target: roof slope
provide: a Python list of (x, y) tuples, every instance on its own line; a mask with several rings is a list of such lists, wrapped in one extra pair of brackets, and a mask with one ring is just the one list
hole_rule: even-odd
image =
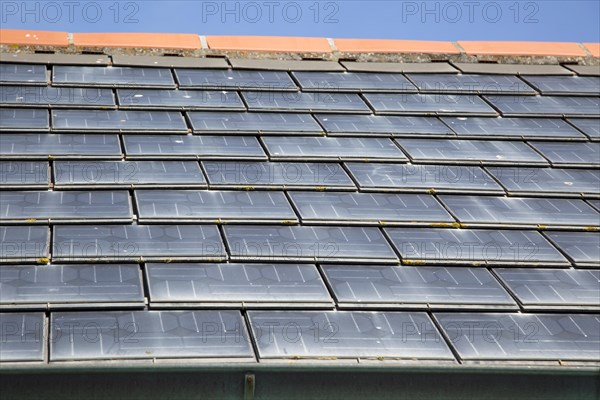
[[(0, 343), (1, 366), (122, 363), (134, 360), (177, 360), (199, 365), (213, 359), (263, 364), (281, 361), (425, 363), (460, 364), (597, 365), (600, 358), (600, 172), (600, 72), (570, 65), (460, 63), (447, 61), (418, 63), (177, 57), (3, 53), (0, 66), (0, 151), (1, 319), (12, 335)], [(336, 40), (337, 49), (343, 52), (358, 44)], [(93, 35), (82, 46), (96, 45)], [(211, 39), (228, 47), (227, 39)]]

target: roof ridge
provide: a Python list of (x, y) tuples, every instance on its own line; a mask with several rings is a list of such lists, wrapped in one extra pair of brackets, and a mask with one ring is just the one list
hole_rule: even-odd
[(30, 30), (0, 29), (0, 50), (7, 52), (25, 52), (48, 51), (64, 53), (76, 53), (89, 52), (109, 54), (154, 55), (176, 54), (186, 56), (200, 56), (215, 55), (263, 59), (312, 59), (335, 60), (425, 62), (441, 60), (457, 62), (470, 62), (487, 61), (507, 63), (545, 64), (576, 63), (587, 65), (600, 65), (600, 43), (497, 41), (435, 41), (384, 39), (359, 39), (277, 36), (223, 36), (174, 33), (76, 33)]

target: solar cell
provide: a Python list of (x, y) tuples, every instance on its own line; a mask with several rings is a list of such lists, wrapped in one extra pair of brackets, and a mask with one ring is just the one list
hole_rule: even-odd
[(83, 225), (79, 226), (69, 225), (54, 226), (52, 247), (53, 261), (58, 262), (91, 262), (100, 261), (139, 262), (143, 260), (166, 262), (173, 260), (221, 260), (227, 258), (217, 226), (210, 225)]
[(472, 94), (489, 93), (498, 94), (529, 95), (537, 93), (532, 88), (516, 77), (511, 75), (458, 74), (409, 74), (408, 77), (421, 92), (426, 93), (443, 93)]
[(499, 268), (494, 271), (523, 306), (527, 310), (600, 310), (600, 270), (582, 270), (568, 269), (562, 270), (544, 269)]
[(349, 358), (354, 359), (427, 359), (454, 360), (453, 355), (441, 337), (427, 314), (420, 312), (392, 312), (320, 311), (248, 311), (251, 331), (261, 359), (309, 358), (332, 357), (339, 359)]
[(49, 131), (49, 117), (48, 110), (38, 109), (16, 108), (6, 108), (2, 107), (0, 110), (0, 131)]
[(427, 165), (397, 164), (346, 163), (346, 166), (358, 184), (361, 190), (369, 191), (404, 192), (412, 191), (417, 192), (442, 192), (447, 193), (468, 191), (468, 192), (504, 194), (503, 189), (484, 170), (477, 166)]
[(292, 163), (252, 162), (243, 163), (237, 162), (201, 162), (206, 172), (211, 188), (246, 188), (291, 189), (320, 189), (330, 188), (338, 190), (356, 190), (354, 184), (341, 165), (333, 163)]
[(21, 161), (0, 161), (0, 183), (3, 189), (10, 189), (14, 188), (25, 189), (47, 188), (49, 185), (49, 166), (47, 162)]
[(441, 195), (439, 198), (456, 218), (462, 223), (477, 227), (494, 226), (528, 227), (537, 226), (541, 228), (550, 227), (558, 228), (587, 229), (593, 227), (600, 227), (600, 214), (582, 200), (572, 199), (550, 199), (517, 197), (471, 196)]
[(460, 307), (462, 309), (481, 309), (494, 308), (513, 309), (517, 308), (515, 302), (490, 273), (485, 268), (447, 267), (423, 267), (362, 265), (321, 265), (322, 269), (340, 308), (364, 308), (375, 309), (379, 308), (394, 309), (439, 309)]
[(271, 160), (325, 161), (356, 160), (397, 161), (406, 161), (406, 158), (402, 152), (391, 140), (382, 138), (369, 138), (297, 137), (264, 137), (262, 139)]
[(0, 63), (0, 83), (5, 84), (36, 85), (46, 85), (48, 82), (48, 73), (45, 65), (27, 64), (22, 64)]
[(462, 117), (446, 117), (441, 120), (448, 125), (459, 137), (472, 138), (494, 139), (498, 138), (519, 139), (517, 138), (530, 139), (552, 139), (583, 140), (586, 138), (561, 119), (537, 118), (494, 118)]
[(283, 192), (267, 191), (211, 191), (189, 190), (135, 190), (135, 203), (140, 222), (166, 222), (170, 221), (185, 222), (209, 222), (226, 223), (233, 222), (244, 223), (248, 222), (261, 223), (286, 223), (297, 222), (298, 218)]
[(521, 195), (555, 195), (575, 197), (586, 196), (600, 197), (600, 171), (596, 170), (574, 169), (540, 168), (514, 167), (492, 167), (487, 169), (507, 190), (510, 194)]
[(593, 95), (598, 96), (600, 93), (600, 77), (570, 76), (526, 76), (522, 78), (528, 83), (533, 86), (544, 95)]
[(600, 239), (598, 233), (590, 232), (545, 232), (546, 237), (553, 243), (577, 266), (600, 267)]
[(434, 317), (452, 346), (457, 352), (461, 360), (467, 361), (486, 360), (498, 360), (507, 361), (526, 360), (597, 361), (600, 357), (600, 321), (597, 315), (563, 314), (469, 313), (435, 313)]
[(72, 223), (102, 221), (109, 222), (131, 222), (133, 218), (131, 204), (131, 199), (127, 191), (71, 191), (67, 192), (53, 191), (0, 191), (0, 222), (5, 223), (44, 223), (48, 222), (59, 223), (68, 222)]
[(149, 111), (95, 110), (52, 110), (52, 131), (78, 132), (80, 131), (93, 132), (141, 132), (158, 131), (161, 133), (186, 133), (188, 130), (183, 117), (180, 112), (164, 111)]
[(578, 116), (600, 116), (600, 98), (596, 97), (578, 97), (556, 96), (509, 96), (486, 96), (486, 99), (494, 105), (505, 117), (520, 116), (530, 116), (534, 117), (539, 116), (549, 117)]
[(539, 232), (533, 231), (503, 230), (421, 228), (386, 228), (386, 232), (405, 264), (438, 264), (445, 265), (458, 264), (479, 265), (483, 264), (496, 265), (523, 265), (566, 266), (570, 265), (557, 249), (548, 242)]
[(121, 159), (121, 154), (120, 143), (118, 135), (92, 134), (94, 135), (80, 134), (5, 134), (2, 134), (2, 146), (0, 146), (0, 159), (36, 159), (40, 160), (52, 158), (65, 159), (81, 159), (85, 158), (104, 159)]
[(244, 100), (247, 105), (249, 110), (253, 111), (298, 112), (325, 112), (330, 113), (343, 112), (369, 114), (371, 112), (369, 108), (363, 101), (358, 94), (353, 93), (327, 92), (303, 92), (247, 91), (241, 93)]
[(397, 257), (378, 228), (352, 227), (272, 226), (255, 226), (224, 226), (223, 229), (232, 260), (271, 261), (281, 261), (296, 262), (305, 261), (346, 262), (350, 261), (379, 262), (399, 262)]
[(376, 224), (385, 225), (427, 225), (433, 223), (451, 223), (456, 222), (433, 196), (413, 194), (356, 193), (316, 192), (290, 192), (289, 196), (303, 223), (318, 224), (333, 224), (338, 223), (368, 225)]
[(190, 304), (214, 307), (223, 306), (245, 308), (278, 307), (282, 308), (313, 307), (332, 307), (332, 300), (315, 265), (306, 264), (157, 264), (146, 264), (146, 271), (151, 303), (153, 307), (182, 307)]
[(176, 86), (169, 68), (141, 67), (119, 67), (115, 66), (99, 67), (96, 66), (90, 67), (54, 65), (52, 72), (52, 83), (56, 86), (65, 86), (69, 85), (103, 87), (142, 87), (165, 88), (173, 88)]
[(580, 143), (556, 142), (534, 142), (530, 145), (537, 150), (555, 166), (574, 167), (595, 167), (600, 166), (600, 143), (596, 142)]
[(0, 226), (0, 261), (13, 263), (36, 262), (47, 263), (49, 255), (50, 229), (46, 226)]
[(126, 155), (130, 159), (179, 158), (225, 159), (229, 160), (233, 158), (240, 160), (264, 160), (266, 157), (256, 137), (242, 136), (229, 137), (201, 135), (203, 136), (157, 135), (124, 135), (123, 138)]
[(526, 144), (522, 142), (514, 141), (461, 140), (429, 139), (396, 139), (397, 143), (406, 150), (412, 160), (421, 163), (447, 163), (499, 165), (548, 165), (547, 161)]
[(600, 140), (600, 120), (591, 118), (587, 119), (588, 118), (581, 118), (579, 119), (569, 119), (568, 122), (569, 122), (585, 134), (592, 140)]
[(361, 135), (368, 134), (368, 136), (391, 136), (395, 137), (402, 136), (424, 135), (431, 136), (454, 136), (453, 132), (436, 118), (424, 117), (396, 116), (368, 115), (334, 115), (317, 114), (315, 117), (325, 129), (329, 135)]
[(3, 307), (32, 309), (83, 308), (98, 307), (102, 308), (135, 307), (142, 308), (144, 304), (144, 298), (141, 274), (138, 266), (134, 264), (118, 265), (96, 265), (92, 264), (70, 265), (60, 265), (52, 264), (41, 266), (29, 266), (25, 265), (7, 266), (0, 267), (0, 303)]
[(273, 90), (296, 91), (297, 87), (290, 77), (287, 72), (281, 71), (216, 69), (182, 69), (176, 68), (175, 75), (181, 88), (210, 89), (220, 90), (227, 89)]
[(2, 332), (2, 340), (0, 340), (0, 362), (19, 362), (44, 361), (45, 357), (45, 317), (43, 313), (0, 313), (0, 325)]
[[(57, 361), (135, 359), (176, 358), (236, 358), (253, 359), (253, 351), (250, 344), (246, 327), (239, 311), (142, 311), (120, 312), (56, 312), (51, 315), (50, 361)], [(88, 335), (94, 335), (97, 340), (90, 340)]]
[(58, 107), (95, 108), (113, 108), (116, 106), (113, 94), (110, 89), (90, 88), (66, 88), (47, 86), (14, 86), (2, 85), (0, 88), (0, 104), (4, 106), (22, 106)]
[(322, 134), (323, 130), (310, 114), (278, 113), (267, 113), (255, 112), (251, 113), (243, 112), (228, 112), (198, 111), (196, 112), (188, 112), (187, 115), (191, 123), (194, 133), (216, 133), (223, 134), (227, 133), (268, 134), (290, 134), (294, 133), (305, 134), (311, 133), (316, 134)]
[(370, 106), (374, 109), (376, 114), (411, 114), (434, 115), (457, 115), (455, 114), (468, 115), (497, 116), (496, 111), (486, 104), (482, 99), (475, 95), (432, 94), (391, 94), (369, 93), (363, 95)]
[(53, 163), (54, 182), (55, 188), (114, 188), (131, 187), (136, 188), (145, 187), (149, 188), (182, 187), (188, 188), (195, 187), (207, 187), (206, 182), (198, 163), (193, 161), (69, 161), (57, 161)]
[(177, 90), (143, 89), (134, 88), (136, 89), (117, 89), (117, 95), (121, 109), (191, 110), (200, 109), (245, 110), (245, 107), (237, 92), (219, 91)]
[(292, 73), (293, 77), (298, 81), (303, 91), (332, 91), (341, 92), (345, 91), (354, 92), (407, 92), (416, 93), (417, 90), (413, 84), (400, 73), (340, 72), (313, 72), (297, 71)]

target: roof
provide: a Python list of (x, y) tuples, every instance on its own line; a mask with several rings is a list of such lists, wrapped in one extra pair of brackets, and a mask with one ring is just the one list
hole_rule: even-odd
[[(3, 371), (173, 366), (241, 365), (239, 372), (284, 365), (339, 368), (444, 368), (444, 372), (518, 367), (537, 370), (598, 372), (600, 361), (600, 74), (596, 45), (564, 44), (449, 43), (275, 38), (232, 38), (189, 35), (25, 33), (3, 30), (0, 70), (0, 146), (1, 324), (6, 335), (0, 342), (0, 367)], [(152, 43), (182, 56), (164, 56)]]

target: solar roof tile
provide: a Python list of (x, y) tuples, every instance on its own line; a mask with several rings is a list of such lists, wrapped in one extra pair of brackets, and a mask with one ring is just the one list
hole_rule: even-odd
[(45, 131), (49, 130), (49, 115), (48, 110), (40, 109), (14, 108), (6, 108), (2, 107), (0, 110), (0, 131)]
[(96, 108), (115, 108), (116, 105), (113, 93), (110, 89), (69, 87), (65, 88), (49, 86), (16, 86), (0, 85), (0, 103), (4, 106), (20, 106), (53, 107)]
[(51, 158), (64, 159), (82, 159), (86, 158), (101, 159), (121, 159), (121, 148), (118, 135), (108, 134), (44, 134), (22, 133), (20, 134), (2, 134), (2, 144), (0, 148), (0, 159), (32, 159), (43, 160)]
[(136, 88), (134, 89), (118, 89), (117, 93), (120, 109), (146, 109), (169, 110), (185, 110), (208, 109), (235, 110), (244, 110), (246, 109), (242, 101), (237, 92), (217, 91), (179, 90), (141, 89)]
[(557, 96), (532, 96), (526, 97), (509, 95), (505, 96), (492, 95), (485, 98), (501, 111), (501, 114), (506, 117), (519, 116), (546, 117), (581, 116), (600, 117), (600, 98), (596, 97), (579, 97)]
[(25, 161), (0, 161), (0, 183), (4, 190), (14, 188), (25, 189), (48, 188), (50, 181), (49, 166), (47, 162)]
[(318, 114), (314, 116), (325, 129), (329, 135), (385, 136), (412, 136), (416, 134), (420, 135), (435, 136), (446, 136), (453, 135), (453, 132), (436, 118), (408, 116), (357, 115), (342, 114), (338, 115), (322, 114)]
[(532, 142), (531, 145), (552, 163), (553, 166), (576, 167), (595, 167), (600, 166), (600, 143), (595, 142), (581, 143), (555, 142)]
[(524, 80), (545, 95), (594, 95), (598, 96), (600, 93), (600, 77), (568, 76), (534, 76), (536, 75), (523, 77)]
[(139, 67), (129, 67), (109, 66), (105, 67), (69, 66), (55, 65), (52, 70), (52, 81), (53, 85), (57, 85), (107, 87), (139, 87), (174, 88), (175, 84), (170, 69), (149, 67), (145, 68)]
[(417, 89), (404, 75), (397, 73), (341, 72), (314, 72), (296, 71), (291, 74), (297, 80), (304, 91), (331, 91), (342, 92), (346, 91), (353, 92), (407, 92), (416, 93)]
[(176, 68), (174, 73), (181, 88), (208, 89), (222, 90), (227, 89), (262, 90), (273, 90), (296, 91), (297, 87), (286, 71), (249, 70), (229, 69), (224, 70), (216, 69), (184, 69)]
[(160, 133), (186, 133), (188, 130), (182, 115), (178, 112), (170, 111), (94, 110), (52, 110), (52, 130), (63, 132), (144, 132), (157, 131)]
[(588, 118), (590, 119), (583, 118), (578, 119), (569, 119), (568, 121), (585, 134), (592, 140), (600, 140), (600, 119), (596, 119)]
[(45, 317), (43, 313), (0, 313), (0, 325), (3, 331), (3, 337), (0, 343), (0, 362), (28, 362), (43, 361), (45, 358), (46, 343), (45, 336)]
[(536, 93), (533, 89), (517, 77), (509, 75), (498, 75), (500, 76), (477, 74), (409, 74), (408, 77), (422, 93), (459, 93), (476, 94), (483, 93), (506, 94), (530, 95)]
[(48, 82), (48, 75), (46, 67), (43, 65), (29, 64), (22, 64), (0, 63), (0, 83), (5, 84), (37, 85), (46, 85)]
[(296, 112), (318, 112), (335, 113), (343, 112), (369, 114), (371, 111), (359, 95), (354, 93), (326, 92), (291, 92), (269, 91), (243, 91), (241, 94), (250, 111)]
[(583, 140), (586, 138), (561, 119), (539, 118), (489, 118), (467, 117), (445, 117), (441, 120), (448, 125), (459, 137), (470, 138), (496, 139), (503, 138), (516, 139), (520, 138), (527, 139), (552, 139)]
[(497, 115), (496, 111), (485, 103), (481, 98), (475, 95), (430, 94), (392, 94), (368, 93), (363, 95), (370, 106), (374, 109), (376, 114), (404, 114), (437, 115), (470, 115), (493, 116)]
[(50, 229), (46, 226), (0, 226), (0, 260), (4, 262), (18, 263), (35, 262), (47, 263), (50, 255)]
[(290, 134), (294, 133), (303, 134), (322, 134), (323, 130), (310, 114), (253, 112), (251, 113), (245, 112), (191, 111), (186, 114), (190, 120), (194, 133), (221, 134), (232, 133), (259, 134)]
[(577, 266), (581, 266), (600, 267), (600, 240), (597, 233), (591, 232), (545, 232), (546, 237), (552, 242)]

